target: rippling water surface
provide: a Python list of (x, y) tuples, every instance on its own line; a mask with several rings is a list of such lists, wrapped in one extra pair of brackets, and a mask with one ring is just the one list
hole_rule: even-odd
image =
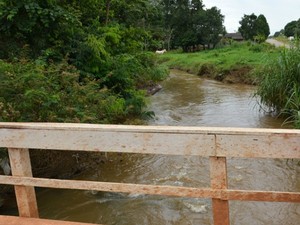
[[(243, 85), (227, 85), (215, 81), (201, 79), (196, 76), (177, 71), (173, 71), (168, 79), (162, 83), (163, 89), (151, 98), (149, 109), (155, 111), (156, 117), (148, 123), (154, 125), (197, 126), (280, 128), (283, 121), (273, 118), (260, 111), (253, 96), (254, 87)], [(83, 191), (55, 190), (38, 190), (38, 200), (41, 217), (108, 224), (125, 225), (142, 224), (149, 225), (168, 224), (173, 225), (212, 224), (211, 199), (170, 198), (158, 196), (154, 196)], [(95, 171), (87, 171), (76, 179), (94, 180), (116, 182), (127, 182), (147, 184), (173, 185), (197, 187), (209, 187), (209, 163), (208, 158), (192, 157), (161, 156), (128, 154), (119, 155), (115, 154), (108, 154), (108, 160)], [(283, 191), (300, 191), (300, 169), (299, 162), (295, 160), (249, 159), (235, 159), (228, 159), (228, 172), (229, 188)], [(252, 225), (279, 224), (300, 225), (300, 204), (284, 203), (244, 202), (231, 201), (230, 206), (230, 215), (231, 223), (237, 225)]]

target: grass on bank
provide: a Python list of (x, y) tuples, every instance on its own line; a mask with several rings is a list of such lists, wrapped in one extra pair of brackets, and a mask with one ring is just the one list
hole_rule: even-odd
[(300, 42), (296, 41), (294, 46), (281, 52), (277, 60), (273, 60), (268, 64), (264, 66), (261, 70), (257, 72), (260, 77), (259, 85), (256, 93), (260, 98), (261, 103), (268, 107), (276, 113), (287, 118), (286, 122), (293, 123), (295, 128), (300, 129)]
[(160, 61), (165, 65), (172, 69), (178, 69), (190, 72), (191, 73), (199, 75), (204, 75), (215, 79), (222, 80), (233, 71), (240, 70), (244, 71), (244, 74), (236, 73), (240, 76), (246, 76), (248, 81), (246, 83), (254, 82), (254, 77), (249, 78), (249, 73), (252, 69), (260, 67), (267, 63), (270, 60), (274, 60), (279, 56), (280, 50), (271, 45), (266, 43), (260, 44), (255, 44), (248, 42), (241, 43), (236, 43), (212, 50), (208, 50), (191, 53), (183, 53), (180, 51), (171, 51), (160, 56)]

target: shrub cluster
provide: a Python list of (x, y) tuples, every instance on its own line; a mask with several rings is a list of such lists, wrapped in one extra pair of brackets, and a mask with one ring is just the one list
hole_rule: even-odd
[[(129, 118), (139, 118), (144, 115), (151, 115), (145, 112), (145, 91), (141, 91), (138, 87), (145, 87), (163, 78), (168, 73), (165, 69), (157, 65), (155, 55), (145, 51), (145, 43), (151, 44), (151, 32), (138, 26), (128, 26), (128, 21), (124, 18), (117, 19), (108, 24), (111, 15), (106, 15), (106, 7), (101, 0), (75, 1), (29, 0), (11, 1), (5, 0), (0, 3), (0, 80), (0, 121), (32, 121), (110, 123), (122, 123)], [(115, 10), (120, 10), (115, 4)]]

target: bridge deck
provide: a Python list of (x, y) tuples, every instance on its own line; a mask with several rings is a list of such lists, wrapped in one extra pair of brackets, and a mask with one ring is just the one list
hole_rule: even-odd
[(60, 221), (44, 219), (32, 218), (19, 217), (11, 216), (6, 216), (0, 215), (0, 225), (94, 225), (90, 223), (73, 222), (65, 221)]

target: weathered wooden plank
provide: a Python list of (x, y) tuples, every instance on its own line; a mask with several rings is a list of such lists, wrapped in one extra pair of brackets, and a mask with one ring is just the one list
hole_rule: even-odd
[(25, 177), (23, 178), (8, 176), (0, 176), (0, 183), (4, 184), (15, 185), (20, 185), (55, 188), (66, 189), (89, 190), (111, 192), (134, 193), (138, 194), (161, 195), (170, 196), (187, 197), (208, 198), (213, 195), (216, 195), (212, 189), (208, 188), (192, 188), (186, 187), (166, 186), (150, 185), (136, 184), (120, 183), (100, 182), (92, 181), (70, 180), (49, 179), (41, 178), (29, 178)]
[(213, 154), (213, 150), (212, 146), (213, 140), (212, 136), (197, 134), (192, 134), (187, 136), (174, 133), (167, 133), (163, 135), (160, 133), (143, 133), (121, 132), (114, 132), (78, 131), (74, 131), (50, 130), (46, 131), (32, 130), (18, 130), (9, 132), (12, 137), (6, 144), (7, 146), (33, 148), (68, 150), (74, 150), (116, 152), (139, 153), (145, 153), (175, 155), (196, 155), (200, 154), (206, 156)]
[(231, 200), (246, 201), (254, 201), (273, 202), (289, 202), (300, 203), (300, 192), (285, 192), (265, 191), (261, 191), (235, 190), (228, 190), (221, 193), (220, 192), (221, 199)]
[(210, 171), (211, 183), (211, 187), (215, 189), (227, 189), (227, 167), (226, 158), (224, 157), (210, 157)]
[(20, 217), (8, 216), (4, 216), (0, 215), (0, 225), (94, 225), (90, 223), (75, 222), (63, 221), (50, 220), (46, 219), (28, 218)]
[[(226, 190), (227, 188), (227, 171), (226, 158), (224, 157), (210, 157), (210, 170), (211, 184), (211, 188), (217, 190)], [(229, 210), (229, 205), (228, 200), (226, 200), (218, 198), (212, 198), (212, 205), (213, 213), (214, 225), (230, 225)]]
[(72, 150), (137, 153), (177, 155), (198, 155), (206, 157), (210, 156), (243, 157), (282, 158), (300, 158), (300, 130), (268, 129), (232, 128), (179, 127), (155, 126), (135, 126), (113, 125), (71, 124), (33, 123), (0, 123), (0, 147), (23, 148), (55, 149), (60, 150)]
[(68, 150), (99, 151), (108, 152), (115, 152), (163, 154), (172, 155), (199, 155), (208, 156), (214, 153), (213, 147), (214, 137), (210, 135), (196, 134), (185, 135), (174, 133), (155, 133), (133, 132), (123, 132), (95, 131), (51, 130), (34, 130), (0, 129), (0, 146), (4, 147), (25, 148)]
[(145, 185), (137, 184), (120, 183), (100, 182), (93, 181), (71, 180), (49, 179), (44, 178), (18, 177), (6, 176), (0, 175), (0, 184), (15, 185), (19, 185), (65, 189), (90, 190), (98, 191), (115, 192), (131, 193), (155, 195), (161, 195), (183, 197), (208, 198), (215, 198), (223, 200), (259, 201), (282, 202), (291, 202), (300, 203), (300, 192), (286, 192), (264, 191), (242, 190), (221, 189), (201, 188), (180, 187), (172, 186)]
[(0, 122), (0, 129), (4, 128), (11, 129), (24, 129), (47, 130), (72, 130), (99, 131), (103, 130), (107, 131), (130, 132), (145, 132), (164, 133), (168, 132), (175, 133), (196, 133), (219, 134), (224, 134), (233, 135), (237, 134), (248, 135), (260, 135), (281, 134), (289, 134), (299, 136), (300, 134), (300, 130), (290, 129), (276, 129), (254, 128), (242, 128), (220, 127), (200, 127), (192, 126), (194, 127), (182, 126), (146, 126), (124, 125), (114, 125), (94, 124), (72, 123), (48, 123), (8, 122)]
[[(34, 187), (30, 186), (17, 185), (16, 187), (15, 185), (15, 191), (19, 214), (22, 217), (39, 217), (37, 206), (36, 197)], [(32, 177), (31, 164), (30, 162), (29, 151), (28, 149), (8, 149), (9, 156), (10, 160), (12, 175), (18, 177)]]
[(299, 158), (300, 154), (300, 136), (290, 135), (286, 133), (273, 133), (275, 134), (263, 135), (256, 134), (250, 135), (229, 135), (225, 134), (216, 136), (216, 142), (218, 146), (217, 153), (218, 156), (240, 157), (247, 158)]

